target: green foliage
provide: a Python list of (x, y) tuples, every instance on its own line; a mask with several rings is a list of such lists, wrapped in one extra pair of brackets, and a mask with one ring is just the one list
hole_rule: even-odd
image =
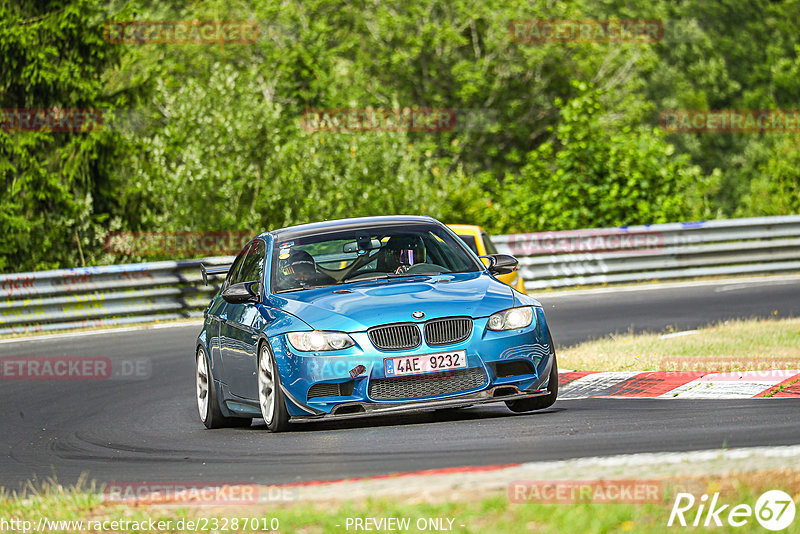
[[(797, 109), (800, 105), (800, 0), (733, 3), (727, 0), (642, 1), (616, 0), (534, 3), (516, 0), (487, 4), (458, 0), (409, 0), (398, 4), (336, 1), (210, 0), (195, 3), (116, 0), (103, 5), (89, 0), (59, 0), (0, 3), (0, 105), (4, 108), (101, 108), (112, 114), (101, 130), (78, 133), (0, 131), (0, 231), (0, 271), (17, 271), (156, 258), (106, 255), (103, 237), (110, 231), (258, 231), (322, 219), (391, 213), (430, 214), (448, 222), (478, 223), (493, 232), (548, 230), (799, 212), (797, 136), (774, 134), (664, 134), (657, 128), (661, 109)], [(301, 115), (309, 108), (371, 108), (445, 108), (472, 113), (487, 120), (476, 126), (441, 132), (309, 132), (300, 127)], [(510, 20), (642, 18), (665, 20), (665, 39), (656, 43), (516, 43), (509, 37)], [(110, 44), (103, 39), (103, 22), (122, 20), (244, 20), (258, 22), (259, 39), (253, 44)]]
[[(800, 102), (800, 89), (798, 36), (800, 32), (800, 2), (793, 0), (774, 2), (763, 0), (741, 3), (723, 1), (689, 0), (665, 3), (667, 16), (676, 23), (655, 48), (660, 58), (657, 69), (647, 74), (646, 97), (656, 104), (656, 109), (798, 109)], [(719, 168), (721, 182), (713, 201), (720, 216), (757, 215), (766, 213), (744, 209), (743, 200), (750, 188), (750, 181), (757, 178), (760, 169), (783, 137), (749, 133), (730, 133), (718, 134), (702, 133), (698, 134), (672, 134), (668, 138), (678, 152), (687, 154), (708, 173)]]
[[(0, 226), (3, 236), (0, 246), (0, 270), (38, 269), (84, 263), (82, 243), (87, 233), (101, 231), (106, 217), (103, 208), (113, 204), (115, 191), (110, 165), (125, 143), (110, 130), (77, 133), (61, 132), (17, 132), (0, 130), (0, 175), (4, 192), (0, 201)], [(89, 0), (78, 0), (0, 5), (0, 109), (112, 109), (119, 99), (106, 96), (102, 73), (117, 60), (117, 51), (104, 44), (100, 22), (92, 22), (97, 10)]]
[(800, 213), (800, 149), (800, 136), (794, 135), (780, 140), (766, 162), (760, 165), (754, 178), (750, 183), (750, 188), (743, 198), (742, 214), (777, 215), (786, 215)]
[[(447, 217), (447, 192), (470, 186), (458, 183), (456, 176), (447, 176), (403, 133), (367, 133), (309, 132), (300, 127), (300, 117), (268, 97), (257, 72), (240, 71), (230, 65), (216, 64), (203, 84), (192, 79), (171, 93), (160, 83), (156, 89), (157, 104), (175, 118), (162, 123), (153, 135), (143, 139), (141, 149), (129, 167), (135, 190), (154, 209), (143, 214), (142, 225), (171, 230), (191, 230), (203, 224), (221, 230), (249, 230), (255, 233), (304, 221), (393, 213), (428, 213)], [(202, 210), (197, 209), (202, 198)]]
[(674, 147), (665, 142), (660, 133), (645, 126), (611, 124), (602, 114), (599, 92), (582, 83), (575, 86), (582, 93), (567, 102), (555, 101), (561, 112), (554, 143), (546, 142), (527, 154), (527, 162), (518, 175), (508, 175), (501, 191), (503, 225), (513, 231), (553, 230), (567, 228), (601, 227), (668, 222), (688, 216), (703, 217), (708, 213), (700, 201), (705, 192), (711, 189), (712, 180), (702, 175), (699, 167), (691, 165), (687, 155), (674, 156)]

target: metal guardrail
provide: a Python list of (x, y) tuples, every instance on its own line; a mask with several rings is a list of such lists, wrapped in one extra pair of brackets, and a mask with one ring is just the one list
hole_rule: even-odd
[(615, 228), (505, 235), (492, 238), (500, 252), (515, 255), (520, 261), (520, 272), (528, 289), (536, 289), (711, 276), (800, 271), (800, 215), (722, 220), (685, 223), (673, 223)]
[[(495, 236), (493, 240), (499, 251), (517, 256), (520, 261), (520, 271), (528, 290), (661, 279), (674, 279), (707, 276), (800, 271), (800, 215), (710, 221)], [(106, 266), (0, 275), (0, 326), (0, 335), (198, 317), (219, 285), (203, 286), (199, 265), (230, 263), (232, 257), (215, 257), (203, 259)]]
[(201, 263), (211, 264), (230, 263), (231, 257), (215, 257), (204, 259), (92, 267), (13, 274), (0, 274), (0, 296), (5, 297), (0, 303), (0, 335), (102, 326), (198, 317), (202, 317), (202, 311), (209, 302), (209, 295), (218, 289), (218, 285), (204, 286), (199, 269)]

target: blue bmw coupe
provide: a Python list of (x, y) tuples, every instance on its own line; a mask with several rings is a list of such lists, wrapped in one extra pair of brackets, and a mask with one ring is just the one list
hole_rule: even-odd
[(558, 394), (558, 372), (552, 338), (540, 302), (497, 280), (494, 276), (514, 271), (518, 261), (511, 256), (496, 254), (478, 258), (448, 227), (429, 217), (387, 216), (337, 220), (291, 227), (259, 234), (245, 246), (231, 265), (203, 267), (203, 277), (225, 274), (224, 282), (204, 313), (204, 324), (196, 345), (196, 396), (200, 417), (207, 428), (249, 425), (253, 418), (262, 417), (271, 432), (286, 431), (291, 423), (441, 409), (504, 401), (514, 413), (549, 408)]

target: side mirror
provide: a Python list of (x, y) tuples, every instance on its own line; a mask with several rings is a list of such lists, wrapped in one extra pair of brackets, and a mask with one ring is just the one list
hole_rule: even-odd
[(249, 302), (257, 303), (261, 301), (258, 292), (259, 286), (258, 282), (241, 282), (243, 283), (232, 284), (223, 291), (221, 297), (227, 302), (233, 304), (239, 304)]
[(499, 275), (508, 274), (516, 270), (518, 265), (518, 261), (514, 256), (503, 254), (490, 254), (492, 255), (481, 256), (482, 259), (486, 259), (490, 262), (487, 267), (490, 273), (494, 275)]

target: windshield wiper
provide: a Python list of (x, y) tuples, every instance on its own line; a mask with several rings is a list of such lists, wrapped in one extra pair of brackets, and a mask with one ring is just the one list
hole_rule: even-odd
[(432, 276), (446, 274), (442, 272), (416, 272), (414, 273), (387, 273), (386, 276), (391, 278), (402, 277), (425, 276)]
[(353, 283), (356, 283), (364, 281), (373, 281), (383, 279), (387, 279), (389, 276), (387, 272), (382, 274), (370, 277), (361, 278), (355, 279), (346, 279), (338, 284), (337, 285)]
[(278, 294), (298, 291), (326, 287), (331, 287), (336, 284), (324, 284), (320, 285), (303, 286), (294, 288), (290, 288), (276, 291), (276, 294)]

